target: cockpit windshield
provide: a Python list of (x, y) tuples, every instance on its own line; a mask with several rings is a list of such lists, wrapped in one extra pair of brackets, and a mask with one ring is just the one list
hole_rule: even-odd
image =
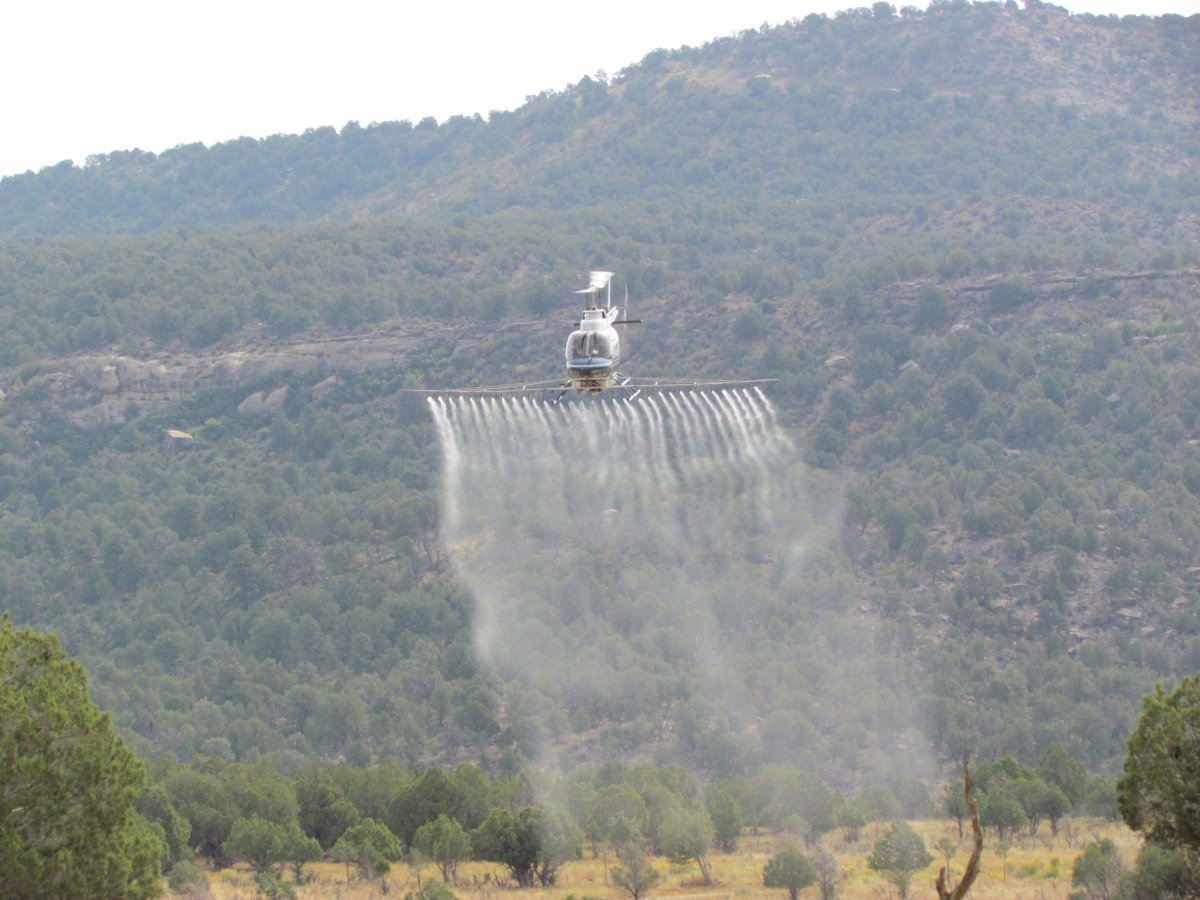
[(593, 358), (610, 359), (613, 355), (613, 342), (610, 335), (593, 331), (575, 331), (568, 340), (567, 353), (568, 359)]

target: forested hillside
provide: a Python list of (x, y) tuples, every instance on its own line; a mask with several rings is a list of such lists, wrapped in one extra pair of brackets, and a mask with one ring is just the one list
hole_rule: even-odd
[[(627, 758), (684, 764), (708, 776), (754, 775), (765, 763), (799, 765), (845, 787), (891, 776), (889, 747), (929, 747), (923, 778), (967, 747), (1036, 764), (1056, 740), (1095, 771), (1113, 771), (1147, 689), (1200, 667), (1200, 300), (1200, 17), (1073, 17), (1054, 5), (938, 2), (923, 11), (880, 4), (666, 51), (482, 119), (371, 124), (152, 153), (117, 152), (0, 181), (0, 606), (19, 624), (57, 631), (90, 672), (94, 695), (141, 754), (188, 761), (197, 753), (252, 765), (267, 756), (286, 772), (311, 761), (453, 765), (468, 760), (507, 774), (537, 754), (548, 766)], [(481, 667), (472, 654), (472, 604), (438, 540), (440, 453), (426, 405), (398, 387), (476, 385), (556, 376), (574, 288), (590, 266), (616, 271), (645, 327), (629, 334), (628, 362), (635, 374), (779, 378), (768, 394), (800, 449), (825, 530), (803, 586), (737, 597), (735, 661), (752, 687), (739, 721), (706, 704), (695, 660), (666, 634), (633, 641), (641, 689), (623, 705), (585, 706)], [(403, 358), (373, 360), (328, 382), (338, 366), (245, 367), (149, 405), (121, 381), (121, 359), (173, 366), (286, 352), (295, 341), (410, 336)], [(74, 425), (106, 392), (124, 405), (97, 427)], [(79, 376), (83, 363), (116, 372), (108, 385)]]

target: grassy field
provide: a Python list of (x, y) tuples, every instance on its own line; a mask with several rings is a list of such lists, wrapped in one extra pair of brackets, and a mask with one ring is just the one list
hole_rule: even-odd
[[(1066, 900), (1070, 890), (1072, 864), (1085, 845), (1104, 836), (1116, 842), (1127, 864), (1132, 864), (1138, 852), (1138, 838), (1122, 825), (1077, 818), (1053, 838), (1044, 824), (1038, 836), (1018, 838), (1004, 861), (997, 855), (994, 835), (986, 834), (981, 875), (968, 896), (974, 900)], [(763, 835), (744, 838), (736, 854), (711, 856), (714, 886), (704, 888), (695, 865), (676, 867), (660, 859), (657, 865), (665, 877), (650, 897), (671, 900), (724, 900), (756, 897), (765, 900), (786, 900), (786, 892), (762, 888), (762, 869), (770, 855), (787, 844), (792, 836)], [(564, 866), (556, 888), (523, 890), (496, 886), (494, 879), (506, 872), (503, 866), (472, 862), (461, 867), (459, 884), (452, 888), (460, 900), (620, 900), (622, 891), (606, 883), (604, 861), (590, 858)], [(405, 864), (396, 865), (384, 883), (361, 881), (352, 873), (349, 884), (344, 866), (322, 863), (309, 867), (313, 879), (296, 889), (299, 900), (363, 900), (385, 896), (400, 898), (417, 887), (417, 875)], [(866, 859), (883, 826), (863, 828), (859, 841), (847, 844), (841, 831), (828, 836), (825, 846), (839, 862), (843, 877), (837, 889), (841, 900), (898, 897), (896, 891), (882, 877), (866, 868)], [(242, 867), (209, 874), (209, 888), (215, 900), (252, 900), (256, 895), (251, 873)], [(913, 824), (934, 855), (936, 841), (949, 836), (958, 847), (950, 866), (954, 881), (959, 877), (970, 853), (969, 835), (960, 842), (952, 822), (922, 822)], [(924, 872), (914, 877), (910, 898), (935, 898), (934, 879), (944, 860), (939, 858)], [(428, 865), (421, 872), (422, 881), (439, 877), (436, 868)], [(802, 897), (817, 897), (815, 885), (802, 893)]]

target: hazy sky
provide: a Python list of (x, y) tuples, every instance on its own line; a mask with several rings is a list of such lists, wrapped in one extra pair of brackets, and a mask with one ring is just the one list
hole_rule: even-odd
[[(40, 168), (68, 158), (81, 165), (88, 154), (134, 148), (158, 152), (184, 142), (214, 143), (244, 135), (255, 137), (347, 123), (467, 115), (521, 106), (526, 95), (560, 88), (600, 69), (611, 73), (636, 62), (654, 48), (697, 44), (752, 27), (871, 3), (866, 0), (697, 0), (687, 4), (648, 0), (611, 0), (579, 3), (560, 0), (391, 0), (324, 0), (209, 0), (205, 2), (59, 0), (51, 4), (16, 3), (4, 12), (0, 66), (0, 176)], [(1075, 12), (1148, 14), (1200, 12), (1200, 0), (1073, 0), (1060, 3)]]

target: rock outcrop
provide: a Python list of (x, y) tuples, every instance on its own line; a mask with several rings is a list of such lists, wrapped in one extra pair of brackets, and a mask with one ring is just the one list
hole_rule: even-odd
[[(498, 328), (467, 324), (423, 321), (406, 327), (347, 336), (313, 337), (273, 345), (249, 336), (238, 346), (209, 354), (178, 354), (142, 359), (116, 354), (91, 354), (33, 363), (19, 371), (0, 372), (0, 406), (8, 399), (14, 405), (26, 399), (81, 426), (92, 427), (158, 411), (205, 389), (232, 388), (287, 373), (330, 371), (330, 375), (312, 387), (314, 401), (325, 396), (342, 382), (341, 376), (405, 366), (411, 352), (441, 341), (452, 346), (463, 341), (480, 341), (490, 333), (524, 327), (522, 322)], [(283, 407), (288, 387), (278, 384), (247, 396), (238, 407), (243, 413), (264, 413)]]

